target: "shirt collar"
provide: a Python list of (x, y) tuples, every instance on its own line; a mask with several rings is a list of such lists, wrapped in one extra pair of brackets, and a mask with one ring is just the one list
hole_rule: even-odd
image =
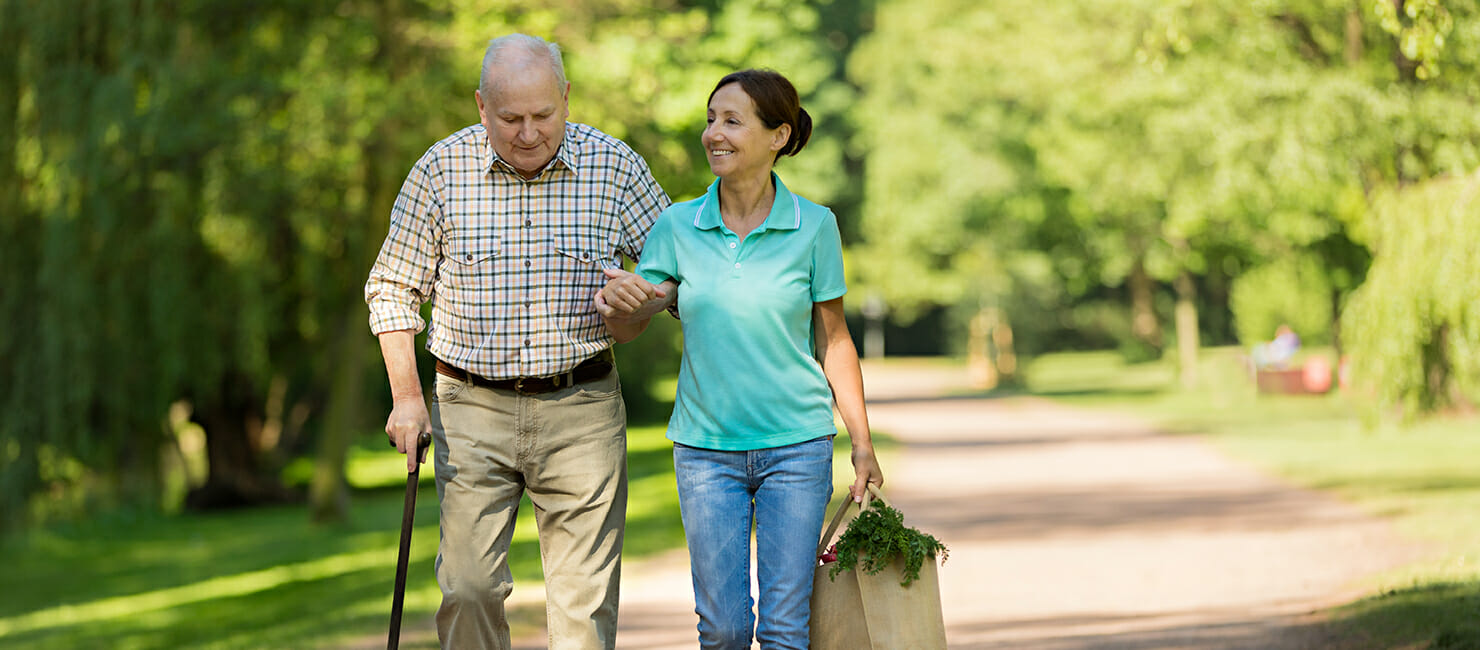
[[(771, 178), (775, 191), (775, 196), (771, 210), (767, 217), (753, 232), (760, 232), (766, 230), (793, 230), (800, 227), (800, 202), (789, 190), (776, 174), (772, 171)], [(721, 227), (723, 223), (719, 207), (719, 188), (721, 180), (717, 178), (708, 188), (693, 221), (694, 227), (703, 230), (707, 230)]]
[[(568, 122), (562, 138), (561, 144), (557, 150), (555, 158), (547, 165), (546, 170), (558, 164), (563, 166), (578, 176), (578, 169), (575, 163), (575, 152), (577, 145), (575, 131)], [(492, 172), (501, 160), (496, 153), (485, 128), (484, 139), (484, 169)], [(507, 171), (513, 172), (512, 167), (505, 165)]]

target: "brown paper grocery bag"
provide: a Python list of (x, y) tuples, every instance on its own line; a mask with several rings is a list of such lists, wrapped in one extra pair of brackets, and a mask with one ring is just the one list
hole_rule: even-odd
[[(918, 579), (906, 586), (902, 586), (903, 559), (898, 559), (875, 576), (856, 570), (842, 571), (834, 578), (830, 577), (831, 563), (815, 567), (811, 602), (810, 645), (813, 650), (945, 650), (946, 642), (936, 563), (929, 560), (922, 565)], [(817, 556), (825, 552), (845, 515), (850, 521), (862, 507), (849, 500), (844, 500), (821, 538)], [(870, 494), (888, 504), (874, 486), (869, 485)]]

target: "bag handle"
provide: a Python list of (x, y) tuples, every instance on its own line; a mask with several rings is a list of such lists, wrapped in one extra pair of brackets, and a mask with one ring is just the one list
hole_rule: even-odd
[(857, 505), (860, 512), (865, 504), (875, 498), (892, 508), (892, 504), (885, 498), (879, 488), (872, 483), (866, 483), (867, 493), (864, 504), (857, 504), (850, 498), (845, 498), (838, 508), (821, 538), (815, 555), (819, 557), (826, 552), (827, 546), (840, 525), (849, 505)]

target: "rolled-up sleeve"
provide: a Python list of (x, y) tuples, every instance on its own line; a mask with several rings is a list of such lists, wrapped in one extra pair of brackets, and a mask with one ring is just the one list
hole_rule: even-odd
[(619, 209), (624, 230), (622, 253), (630, 259), (640, 259), (650, 231), (658, 217), (672, 202), (652, 175), (650, 169), (640, 156), (632, 154), (634, 170), (631, 180), (625, 188)]
[(428, 160), (422, 159), (409, 173), (392, 208), (388, 233), (365, 284), (365, 299), (369, 309), (369, 322), (372, 332), (378, 335), (385, 332), (403, 330), (421, 331), (426, 325), (418, 310), (432, 296), (437, 264), (437, 237), (435, 231), (443, 206), (430, 180), (436, 177), (426, 166)]

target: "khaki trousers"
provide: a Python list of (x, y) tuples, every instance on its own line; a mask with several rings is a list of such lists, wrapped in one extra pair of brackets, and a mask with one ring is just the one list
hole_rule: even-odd
[(435, 619), (443, 648), (504, 650), (511, 646), (504, 604), (513, 587), (507, 558), (521, 495), (527, 492), (534, 508), (546, 588), (548, 637), (550, 649), (611, 649), (615, 645), (621, 553), (627, 494), (625, 409), (616, 370), (607, 377), (550, 393), (527, 395), (479, 386), (437, 374), (431, 419), (434, 431), (436, 483), (440, 505), (441, 538), (435, 572), (444, 597)]

